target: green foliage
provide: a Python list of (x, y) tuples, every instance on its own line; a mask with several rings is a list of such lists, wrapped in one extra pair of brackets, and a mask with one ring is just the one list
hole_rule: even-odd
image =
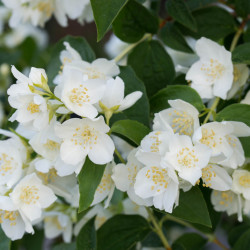
[(62, 50), (65, 50), (64, 42), (68, 42), (71, 46), (73, 48), (81, 55), (82, 59), (86, 61), (91, 62), (95, 59), (95, 55), (93, 51), (85, 39), (81, 37), (78, 37), (66, 36), (57, 43), (55, 45), (52, 50), (51, 55), (50, 61), (48, 65), (46, 70), (48, 77), (49, 85), (53, 87), (52, 83), (55, 77), (59, 72), (62, 69), (60, 68), (62, 64), (60, 60), (60, 54)]
[(232, 249), (235, 250), (249, 250), (250, 242), (250, 228), (241, 235), (240, 236), (234, 245)]
[(119, 75), (123, 80), (125, 84), (125, 96), (135, 91), (141, 91), (143, 94), (141, 98), (130, 108), (120, 113), (114, 115), (114, 119), (112, 119), (112, 121), (129, 119), (138, 121), (138, 122), (142, 123), (147, 126), (149, 126), (150, 122), (149, 115), (149, 101), (147, 96), (145, 87), (142, 81), (138, 78), (133, 70), (130, 66), (123, 66), (125, 67), (120, 67), (120, 75)]
[(83, 166), (78, 176), (79, 188), (80, 195), (79, 208), (79, 212), (81, 212), (87, 209), (91, 204), (94, 198), (95, 191), (99, 184), (103, 175), (104, 170), (106, 165), (99, 165), (95, 164), (88, 159), (90, 158), (87, 157)]
[(0, 249), (7, 250), (9, 250), (11, 245), (11, 241), (5, 234), (1, 228), (0, 229)]
[(158, 29), (158, 19), (154, 16), (153, 16), (149, 10), (139, 3), (133, 0), (131, 0), (122, 10), (117, 17), (113, 23), (113, 30), (116, 36), (125, 42), (129, 43), (133, 43), (138, 41), (142, 38), (145, 33), (156, 33)]
[(203, 249), (203, 248), (207, 242), (208, 241), (201, 236), (201, 235), (194, 233), (186, 233), (180, 237), (173, 243), (172, 248), (174, 250), (191, 250), (195, 249), (196, 250)]
[(165, 87), (173, 81), (175, 77), (175, 71), (173, 63), (171, 58), (166, 51), (158, 41), (150, 40), (152, 41), (146, 41), (138, 45), (129, 55), (128, 59), (128, 63), (134, 70), (137, 75), (145, 84), (148, 96), (150, 97), (156, 93), (156, 92)]
[(235, 8), (238, 15), (244, 18), (245, 18), (249, 15), (247, 14), (250, 14), (250, 1), (248, 0), (235, 0)]
[(94, 16), (95, 21), (97, 28), (97, 41), (100, 41), (106, 33), (117, 16), (122, 9), (126, 4), (129, 0), (105, 0), (105, 5), (103, 1), (104, 0), (90, 0)]
[(235, 63), (241, 63), (250, 64), (250, 43), (244, 43), (244, 44), (237, 46), (234, 50), (232, 54), (232, 61)]
[(187, 43), (184, 37), (178, 29), (177, 26), (172, 23), (166, 23), (166, 24), (161, 30), (160, 34), (161, 38), (166, 45), (175, 50), (182, 51), (188, 53), (194, 53)]
[(207, 206), (203, 196), (199, 188), (197, 187), (193, 187), (190, 191), (186, 192), (181, 191), (180, 195), (179, 206), (177, 206), (174, 210), (172, 214), (175, 217), (194, 223), (200, 224), (205, 226), (210, 227), (212, 226)]
[(52, 250), (76, 250), (76, 243), (74, 242), (72, 243), (64, 243), (57, 245), (52, 248)]
[(197, 10), (193, 12), (193, 15), (196, 21), (197, 25), (197, 32), (193, 32), (186, 30), (182, 28), (182, 32), (185, 34), (190, 35), (198, 39), (203, 36), (211, 39), (216, 41), (223, 38), (232, 33), (236, 30), (236, 25), (234, 20), (232, 16), (225, 10), (219, 7), (213, 6), (212, 7), (202, 8)]
[(88, 221), (83, 227), (80, 231), (77, 237), (76, 246), (77, 246), (77, 250), (96, 250), (97, 244), (95, 225), (95, 217), (94, 217)]
[(112, 126), (110, 131), (113, 133), (124, 136), (126, 138), (127, 138), (132, 141), (137, 145), (139, 146), (141, 141), (150, 131), (150, 129), (144, 125), (136, 121), (132, 120), (122, 120), (115, 122)]
[(198, 111), (202, 111), (205, 107), (199, 95), (195, 90), (188, 86), (180, 85), (175, 85), (171, 86), (168, 86), (168, 87), (161, 90), (152, 97), (150, 101), (150, 108), (152, 113), (156, 113), (162, 110), (170, 107), (169, 103), (168, 105), (168, 100), (171, 100), (180, 99), (184, 101), (188, 102), (198, 109)]
[(143, 240), (150, 231), (149, 223), (142, 217), (137, 215), (116, 215), (107, 221), (97, 232), (98, 247), (96, 248), (99, 250), (125, 250), (129, 249), (135, 245), (139, 241)]
[(239, 225), (233, 228), (229, 233), (228, 238), (229, 244), (233, 247), (235, 244), (244, 233), (250, 229), (250, 225), (248, 224), (243, 224)]
[(189, 9), (188, 6), (184, 0), (168, 0), (167, 2), (166, 0), (166, 5), (168, 14), (172, 17), (178, 22), (191, 30), (195, 31), (197, 30), (197, 26), (196, 22)]

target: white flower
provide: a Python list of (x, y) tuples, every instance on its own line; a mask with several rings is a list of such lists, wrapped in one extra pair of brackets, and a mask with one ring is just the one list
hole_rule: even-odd
[(199, 127), (199, 119), (198, 117), (199, 113), (197, 109), (192, 105), (186, 102), (179, 99), (175, 100), (170, 100), (168, 101), (171, 107), (171, 108), (166, 109), (156, 114), (155, 115), (153, 129), (162, 131), (169, 130), (169, 126), (173, 129), (174, 133), (178, 133), (187, 135), (191, 136), (195, 130)]
[(227, 99), (230, 99), (234, 97), (241, 88), (243, 88), (243, 87), (247, 80), (249, 76), (249, 70), (247, 65), (245, 64), (235, 64), (234, 66), (234, 70), (233, 74), (234, 74), (233, 84), (227, 95)]
[(10, 137), (9, 139), (0, 141), (0, 185), (5, 185), (9, 189), (15, 184), (16, 184), (21, 177), (22, 175), (22, 168), (24, 163), (25, 163), (27, 155), (27, 149), (19, 138), (19, 137), (12, 133), (11, 132), (0, 129), (0, 134)]
[(44, 226), (45, 234), (46, 238), (51, 239), (55, 238), (62, 234), (64, 242), (70, 243), (72, 236), (72, 222), (69, 216), (61, 212), (53, 211), (50, 212), (46, 212), (44, 218)]
[(31, 224), (27, 218), (19, 212), (17, 208), (8, 196), (0, 196), (0, 223), (2, 227), (2, 229), (9, 238), (13, 241), (22, 238), (25, 232), (32, 233), (33, 235), (34, 231)]
[(43, 69), (31, 68), (30, 74), (28, 78), (20, 72), (12, 65), (12, 72), (16, 79), (17, 79), (17, 83), (12, 85), (7, 92), (9, 96), (8, 100), (10, 104), (13, 108), (17, 109), (15, 113), (10, 117), (9, 121), (14, 121), (16, 120), (22, 124), (25, 125), (32, 123), (35, 129), (40, 130), (47, 126), (49, 122), (49, 113), (46, 101), (44, 98), (37, 94), (34, 94), (30, 91), (29, 86), (34, 84), (43, 85), (43, 80), (47, 81), (47, 77), (45, 72)]
[(196, 51), (200, 59), (200, 60), (193, 64), (187, 73), (186, 78), (187, 80), (192, 81), (191, 87), (195, 89), (199, 93), (202, 98), (208, 98), (219, 97), (226, 100), (227, 93), (230, 89), (232, 85), (233, 81), (233, 66), (231, 58), (231, 52), (227, 51), (223, 46), (221, 46), (209, 39), (203, 37), (197, 41), (196, 46)]
[(246, 104), (250, 105), (250, 90), (249, 90), (246, 95), (245, 97), (241, 102), (242, 104)]
[(67, 108), (78, 115), (83, 117), (87, 117), (92, 119), (96, 117), (98, 113), (96, 107), (92, 106), (100, 101), (104, 93), (105, 87), (105, 81), (98, 79), (92, 79), (90, 80), (84, 79), (84, 73), (72, 67), (72, 63), (70, 66), (66, 65), (63, 71), (63, 87), (61, 95), (61, 99)]
[(109, 162), (113, 159), (114, 148), (114, 144), (110, 137), (106, 134), (109, 130), (109, 127), (105, 124), (104, 120), (105, 119), (101, 116), (93, 120), (87, 118), (81, 119), (76, 118), (70, 119), (66, 121), (61, 125), (57, 125), (55, 129), (56, 133), (59, 137), (63, 139), (60, 150), (61, 157), (64, 162), (70, 164), (75, 165), (85, 160), (87, 154), (91, 161), (97, 164), (105, 164)]
[(109, 79), (107, 82), (105, 91), (103, 96), (99, 102), (99, 108), (105, 112), (110, 110), (113, 113), (117, 113), (129, 108), (133, 105), (140, 99), (142, 95), (142, 91), (136, 91), (132, 93), (131, 93), (124, 98), (124, 84), (123, 80), (119, 77), (114, 78), (116, 79)]
[(242, 194), (245, 199), (250, 200), (250, 172), (246, 170), (235, 170), (233, 173), (232, 178), (233, 176), (233, 183), (232, 190), (235, 192), (239, 194)]
[(178, 204), (179, 194), (178, 179), (176, 174), (174, 170), (170, 168), (163, 168), (160, 166), (146, 166), (141, 169), (138, 173), (136, 177), (136, 181), (134, 186), (135, 192), (138, 196), (144, 199), (153, 198), (153, 205), (157, 208), (161, 210), (165, 210), (167, 212), (172, 213), (174, 203)]
[(42, 209), (49, 207), (57, 198), (51, 189), (42, 184), (42, 181), (34, 173), (24, 177), (15, 187), (9, 195), (14, 204), (22, 214), (23, 214), (31, 221), (37, 220), (37, 219), (41, 218), (42, 213)]
[(108, 163), (106, 167), (101, 180), (95, 192), (94, 199), (91, 205), (92, 206), (102, 202), (106, 197), (107, 199), (105, 203), (105, 208), (108, 207), (110, 201), (112, 197), (115, 187), (114, 183), (111, 177), (113, 168), (115, 164), (114, 162), (110, 162), (112, 163)]
[(211, 195), (211, 201), (213, 205), (215, 210), (219, 212), (227, 212), (227, 213), (229, 216), (236, 213), (238, 214), (238, 220), (241, 221), (242, 221), (242, 198), (238, 195), (231, 191), (216, 191), (214, 190)]
[(90, 1), (88, 0), (88, 4), (85, 7), (80, 17), (77, 19), (80, 24), (84, 24), (85, 22), (89, 23), (93, 21), (94, 19), (93, 13)]
[(29, 141), (29, 143), (35, 151), (46, 159), (53, 161), (54, 160), (58, 157), (60, 148), (61, 140), (55, 133), (55, 132), (54, 128), (56, 124), (56, 121), (55, 116), (51, 121), (49, 125), (41, 131), (35, 134)]
[(176, 170), (181, 178), (188, 181), (194, 186), (197, 181), (202, 175), (202, 168), (206, 167), (209, 161), (211, 154), (211, 150), (206, 146), (201, 144), (193, 146), (191, 138), (185, 135), (181, 135), (175, 134), (171, 139), (169, 143), (169, 151), (165, 155), (162, 161), (163, 166), (167, 167), (170, 166)]
[(135, 154), (136, 154), (138, 149), (133, 149), (128, 156), (128, 160), (126, 165), (124, 164), (119, 164), (114, 167), (112, 176), (111, 176), (115, 184), (116, 188), (122, 191), (127, 193), (130, 199), (139, 205), (144, 205), (148, 206), (152, 205), (152, 200), (150, 199), (143, 199), (139, 197), (139, 196), (135, 194), (134, 184), (135, 184), (137, 174), (143, 167), (143, 165), (136, 159)]
[(234, 168), (234, 169), (243, 164), (245, 160), (244, 153), (241, 143), (237, 137), (246, 136), (250, 136), (250, 128), (242, 122), (235, 122), (231, 121), (229, 122), (213, 122), (202, 125), (199, 129), (196, 130), (194, 134), (193, 139), (195, 143), (201, 143), (206, 145), (212, 149), (212, 155), (211, 162), (220, 164), (227, 167)]
[(202, 176), (203, 186), (206, 187), (212, 188), (212, 189), (220, 191), (226, 191), (231, 189), (232, 185), (232, 179), (231, 177), (225, 169), (215, 164), (209, 164), (208, 166), (202, 169)]

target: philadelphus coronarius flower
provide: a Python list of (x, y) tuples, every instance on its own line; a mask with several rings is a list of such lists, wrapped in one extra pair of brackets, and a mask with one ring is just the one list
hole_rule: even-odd
[(29, 86), (33, 86), (34, 84), (38, 86), (44, 86), (44, 82), (48, 83), (47, 82), (47, 75), (43, 69), (31, 68), (30, 74), (28, 78), (20, 72), (12, 65), (12, 72), (16, 79), (17, 79), (17, 83), (12, 85), (7, 92), (9, 96), (8, 100), (10, 104), (13, 108), (17, 109), (15, 113), (11, 116), (9, 120), (13, 121), (17, 120), (20, 124), (25, 125), (33, 124), (35, 129), (40, 130), (47, 126), (49, 122), (49, 112), (46, 100), (41, 96), (37, 94), (31, 92)]
[(231, 58), (231, 52), (227, 51), (223, 46), (221, 46), (209, 39), (203, 37), (197, 41), (195, 46), (196, 52), (200, 58), (200, 60), (194, 63), (189, 70), (186, 75), (186, 80), (191, 81), (191, 87), (195, 89), (199, 93), (202, 98), (206, 98), (210, 99), (214, 97), (219, 97), (226, 100), (227, 93), (230, 89), (233, 83), (234, 76), (233, 75), (233, 66)]
[(232, 188), (234, 192), (241, 194), (242, 194), (245, 199), (250, 200), (250, 172), (246, 170), (235, 170), (233, 173), (233, 184)]
[(13, 191), (9, 195), (14, 204), (20, 212), (26, 216), (30, 221), (34, 221), (40, 218), (42, 213), (42, 209), (49, 207), (57, 198), (51, 189), (42, 184), (42, 181), (33, 173), (25, 177), (14, 187)]
[(195, 130), (199, 127), (199, 119), (198, 117), (199, 113), (197, 109), (192, 105), (184, 101), (177, 99), (179, 100), (170, 100), (168, 101), (171, 107), (171, 108), (166, 109), (156, 114), (155, 115), (153, 129), (156, 130), (160, 131), (169, 130), (169, 126), (173, 129), (174, 133), (177, 133), (191, 136)]
[(44, 26), (45, 22), (49, 20), (53, 14), (61, 26), (67, 26), (67, 15), (71, 19), (75, 19), (80, 17), (83, 13), (85, 6), (90, 2), (87, 0), (80, 1), (78, 0), (74, 0), (70, 2), (66, 0), (27, 0), (24, 1), (20, 0), (3, 0), (4, 5), (12, 10), (12, 15), (10, 19), (9, 23), (11, 27), (16, 27), (20, 23), (29, 22), (36, 26)]
[(104, 164), (110, 162), (113, 158), (114, 148), (114, 144), (110, 137), (106, 134), (109, 130), (109, 127), (105, 124), (104, 120), (105, 119), (101, 116), (93, 120), (86, 118), (81, 119), (75, 118), (70, 119), (66, 121), (62, 124), (58, 124), (55, 128), (56, 133), (63, 141), (60, 148), (60, 152), (62, 160), (66, 163), (75, 165), (79, 163), (84, 161), (87, 155), (91, 161), (97, 164)]
[(250, 105), (250, 91), (248, 91), (246, 96), (245, 97), (241, 102), (242, 104), (246, 104)]

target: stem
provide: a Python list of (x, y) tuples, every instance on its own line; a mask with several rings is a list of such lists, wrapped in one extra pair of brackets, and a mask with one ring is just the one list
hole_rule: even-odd
[(213, 103), (208, 114), (207, 115), (203, 123), (203, 124), (207, 123), (208, 120), (211, 115), (215, 110), (220, 100), (219, 96), (218, 98), (217, 96)]
[(246, 20), (244, 20), (241, 24), (237, 32), (236, 32), (231, 44), (230, 48), (230, 52), (232, 52), (236, 46), (241, 35), (244, 29), (245, 23), (246, 25)]
[(171, 248), (163, 232), (161, 227), (160, 227), (159, 223), (155, 217), (154, 216), (150, 208), (146, 207), (147, 211), (149, 215), (149, 217), (154, 227), (155, 234), (156, 232), (157, 234), (161, 240), (165, 248), (165, 249), (170, 250), (171, 250)]
[(145, 40), (153, 36), (150, 34), (146, 34), (142, 39), (137, 42), (133, 44), (132, 44), (123, 50), (119, 55), (114, 58), (114, 60), (116, 63), (120, 61), (127, 53), (140, 43)]
[(119, 159), (122, 163), (126, 164), (126, 162), (121, 155), (117, 149), (115, 147), (115, 153)]

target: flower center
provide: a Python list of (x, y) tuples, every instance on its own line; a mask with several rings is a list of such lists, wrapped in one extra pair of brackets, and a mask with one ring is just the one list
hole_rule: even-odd
[(52, 140), (48, 139), (46, 143), (44, 145), (47, 149), (52, 151), (53, 149), (53, 151), (58, 150), (59, 150), (60, 146), (60, 144)]
[(202, 137), (200, 141), (201, 143), (206, 145), (211, 148), (214, 147), (214, 148), (216, 147), (218, 143), (221, 144), (222, 144), (222, 139), (223, 138), (219, 137), (219, 143), (216, 139), (215, 134), (215, 133), (212, 128), (209, 132), (208, 129), (206, 129), (202, 128)]
[(170, 113), (169, 112), (170, 117), (171, 115), (174, 116), (172, 122), (172, 126), (174, 133), (178, 132), (178, 133), (191, 136), (193, 132), (193, 124), (194, 122), (192, 117), (188, 115), (187, 114), (184, 110), (184, 112), (180, 111), (174, 110), (174, 114)]
[(90, 96), (88, 94), (88, 88), (84, 87), (82, 86), (84, 85), (80, 85), (80, 88), (73, 88), (70, 93), (69, 98), (72, 103), (76, 104), (81, 107), (83, 103), (89, 103), (90, 101)]
[(27, 109), (31, 114), (38, 113), (40, 110), (39, 105), (32, 102), (31, 103), (30, 102), (27, 108)]
[(111, 187), (111, 174), (104, 174), (102, 178), (101, 182), (98, 186), (97, 188), (97, 192), (102, 193), (106, 191), (107, 188), (109, 190)]
[(202, 169), (202, 178), (204, 183), (203, 183), (203, 187), (211, 187), (211, 182), (212, 178), (216, 177), (216, 173), (212, 170), (211, 171), (212, 167), (212, 165), (211, 167), (210, 165)]
[(159, 146), (162, 142), (161, 140), (160, 142), (158, 135), (162, 134), (160, 133), (162, 132), (155, 132), (154, 134), (150, 136), (150, 139), (154, 140), (153, 141), (150, 147), (150, 152), (154, 152), (158, 153), (159, 151)]
[(221, 205), (226, 206), (226, 207), (230, 205), (229, 203), (232, 203), (233, 199), (233, 193), (230, 191), (225, 191), (221, 192), (215, 191), (215, 195), (219, 195), (217, 194), (220, 193), (221, 199), (219, 203)]
[(48, 173), (46, 173), (38, 172), (37, 174), (42, 180), (46, 185), (53, 182), (57, 176), (57, 173), (55, 169), (53, 168), (54, 169), (50, 169)]
[(191, 151), (190, 149), (186, 147), (187, 148), (182, 148), (177, 154), (177, 159), (179, 164), (184, 167), (190, 168), (195, 167), (197, 162), (198, 162), (198, 158), (195, 156), (193, 148)]
[(136, 165), (132, 163), (131, 166), (128, 167), (128, 180), (129, 180), (131, 185), (133, 185), (135, 183), (137, 174), (139, 170), (139, 167)]
[[(158, 167), (154, 166), (147, 170), (146, 176), (147, 178), (152, 180), (154, 184), (151, 186), (151, 190), (154, 190), (156, 186), (156, 185), (160, 185), (160, 186), (165, 188), (166, 189), (168, 185), (168, 179), (169, 179), (167, 170), (166, 169), (162, 169)], [(160, 189), (157, 189), (157, 192), (160, 192)]]
[(74, 142), (76, 146), (77, 145), (83, 146), (83, 147), (85, 150), (88, 145), (92, 150), (92, 145), (95, 144), (97, 144), (98, 134), (98, 130), (97, 132), (94, 128), (90, 128), (88, 125), (83, 128), (85, 129), (80, 129), (80, 127), (79, 127), (75, 129), (75, 133), (73, 135), (73, 139), (72, 137), (71, 141)]
[(246, 188), (250, 188), (250, 174), (246, 174), (248, 175), (241, 176), (239, 179), (239, 184), (244, 187)]
[(37, 195), (39, 190), (38, 189), (37, 187), (33, 185), (34, 186), (28, 186), (22, 187), (22, 188), (20, 196), (20, 200), (27, 204), (35, 204), (40, 197)]
[(3, 219), (7, 219), (11, 222), (10, 224), (11, 226), (15, 226), (16, 225), (16, 221), (18, 214), (18, 212), (16, 211), (11, 211), (1, 210), (0, 208), (0, 224), (3, 223)]
[(207, 64), (202, 64), (201, 71), (204, 71), (207, 77), (207, 81), (214, 82), (212, 81), (217, 80), (219, 79), (223, 76), (225, 69), (225, 68), (218, 60), (210, 59), (209, 63)]
[(52, 15), (53, 9), (53, 7), (51, 3), (49, 2), (40, 2), (36, 7), (39, 11), (45, 14), (48, 18)]
[(16, 168), (17, 167), (17, 163), (18, 162), (14, 161), (13, 157), (9, 157), (7, 154), (3, 153), (2, 152), (0, 159), (0, 174), (3, 176), (7, 175), (5, 174), (9, 174), (11, 175)]

